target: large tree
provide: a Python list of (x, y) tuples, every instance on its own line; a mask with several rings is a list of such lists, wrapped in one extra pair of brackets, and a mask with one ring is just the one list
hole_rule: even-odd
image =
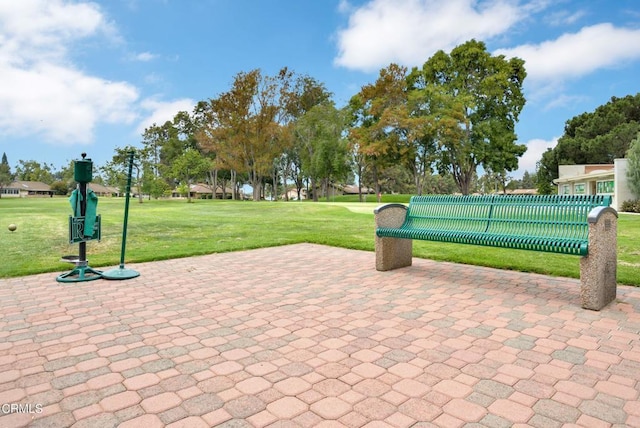
[(612, 97), (610, 101), (589, 113), (583, 113), (570, 119), (566, 122), (563, 135), (559, 139), (555, 147), (546, 151), (538, 163), (537, 177), (538, 183), (538, 190), (542, 193), (549, 193), (553, 191), (553, 180), (558, 178), (558, 165), (587, 164), (611, 164), (615, 158), (623, 158), (640, 130), (640, 93), (633, 96), (629, 95), (622, 98)]
[(630, 189), (631, 189), (635, 196), (635, 197), (640, 198), (640, 133), (638, 133), (636, 139), (632, 141), (631, 146), (627, 153), (628, 162), (627, 177)]
[(351, 98), (348, 109), (351, 117), (351, 128), (349, 132), (349, 140), (352, 150), (360, 155), (371, 175), (376, 194), (380, 195), (380, 172), (387, 167), (396, 163), (403, 163), (412, 152), (407, 141), (407, 95), (406, 68), (396, 64), (392, 64), (381, 70), (378, 78), (374, 84), (369, 84), (362, 87), (360, 92)]
[(314, 201), (318, 201), (318, 181), (321, 181), (326, 195), (327, 190), (333, 179), (343, 180), (347, 175), (350, 169), (348, 151), (346, 141), (343, 137), (343, 133), (346, 127), (344, 113), (336, 108), (332, 102), (325, 102), (315, 106), (297, 120), (295, 131), (299, 144), (302, 169), (307, 177), (309, 177)]
[(300, 133), (299, 122), (317, 106), (331, 103), (331, 94), (322, 83), (309, 76), (304, 75), (297, 78), (285, 97), (285, 107), (292, 121), (290, 129), (293, 143), (285, 149), (282, 157), (283, 175), (286, 179), (291, 178), (296, 188), (298, 201), (300, 199), (304, 181), (311, 178), (308, 169), (303, 169), (303, 159), (308, 158), (310, 140), (307, 133)]
[(414, 68), (409, 76), (410, 89), (415, 95), (413, 116), (424, 116), (425, 137), (434, 139), (436, 151), (435, 163), (440, 171), (452, 174), (462, 194), (468, 194), (478, 166), (499, 174), (518, 169), (518, 159), (526, 150), (525, 146), (516, 143), (515, 126), (525, 102), (521, 87), (526, 76), (523, 60), (516, 58), (506, 59), (503, 55), (491, 56), (483, 42), (471, 40), (453, 49), (450, 54), (440, 51), (424, 63), (421, 69)]
[(115, 153), (111, 161), (108, 162), (100, 169), (105, 178), (105, 181), (108, 185), (118, 187), (121, 194), (125, 193), (127, 180), (128, 166), (131, 152), (134, 153), (132, 168), (132, 183), (136, 188), (135, 192), (138, 196), (139, 203), (143, 203), (143, 185), (141, 175), (144, 168), (144, 164), (145, 150), (130, 146), (116, 147)]
[(20, 159), (16, 168), (15, 176), (16, 180), (25, 181), (39, 181), (48, 184), (52, 184), (54, 181), (54, 167), (46, 163), (42, 164), (33, 160), (25, 161)]
[(7, 157), (4, 152), (0, 164), (0, 198), (2, 195), (2, 190), (8, 186), (12, 183), (13, 179)]
[(182, 154), (178, 156), (172, 164), (170, 171), (170, 175), (183, 185), (187, 187), (188, 202), (191, 203), (191, 185), (194, 181), (204, 177), (211, 167), (210, 161), (197, 150), (192, 148), (187, 148)]
[(248, 174), (253, 190), (253, 200), (260, 200), (263, 179), (271, 173), (275, 159), (282, 155), (283, 127), (286, 123), (287, 109), (285, 108), (286, 98), (285, 94), (289, 91), (292, 75), (287, 69), (282, 69), (277, 76), (265, 76), (258, 68), (247, 73), (243, 72), (236, 75), (231, 89), (218, 97), (209, 101), (206, 106), (199, 105), (202, 110), (202, 127), (198, 135), (198, 141), (204, 149), (215, 154), (219, 166)]

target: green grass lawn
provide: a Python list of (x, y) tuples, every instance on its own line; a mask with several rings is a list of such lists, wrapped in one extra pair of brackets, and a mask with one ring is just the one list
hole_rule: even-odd
[[(130, 206), (126, 263), (157, 260), (306, 242), (372, 251), (374, 247), (374, 230), (373, 209), (378, 205), (374, 202), (284, 202), (196, 201), (190, 204), (183, 200), (144, 201), (143, 205), (132, 199)], [(2, 198), (0, 202), (0, 246), (4, 255), (0, 270), (0, 277), (19, 276), (42, 272), (63, 272), (71, 269), (72, 265), (59, 261), (61, 256), (78, 254), (78, 244), (68, 244), (68, 218), (71, 208), (66, 198), (42, 199), (16, 199)], [(579, 258), (574, 256), (431, 242), (414, 241), (414, 256), (439, 260), (579, 278)], [(120, 257), (124, 199), (100, 198), (97, 210), (102, 217), (102, 240), (87, 242), (88, 258), (92, 267), (118, 265)], [(618, 225), (618, 282), (640, 286), (640, 251), (636, 244), (640, 239), (640, 216), (621, 214)], [(6, 228), (12, 222), (19, 227), (14, 233)], [(270, 260), (264, 260), (266, 269)]]

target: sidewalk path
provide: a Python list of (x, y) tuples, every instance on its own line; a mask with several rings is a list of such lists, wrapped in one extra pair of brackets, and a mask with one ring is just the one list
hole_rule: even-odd
[(129, 280), (59, 284), (55, 273), (0, 280), (0, 427), (156, 427), (267, 426), (388, 427), (533, 426), (640, 427), (640, 289), (620, 285), (617, 300), (599, 313), (579, 308), (579, 281), (418, 259), (412, 267), (388, 272), (376, 272), (373, 253), (306, 244), (131, 265), (142, 276)]

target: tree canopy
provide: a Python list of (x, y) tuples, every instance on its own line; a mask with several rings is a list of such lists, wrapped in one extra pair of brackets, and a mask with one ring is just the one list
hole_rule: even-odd
[[(13, 175), (12, 177), (10, 166), (5, 152), (3, 155), (0, 164), (0, 191), (4, 188), (11, 184), (13, 180)], [(0, 193), (1, 198), (1, 192)]]
[(615, 158), (624, 158), (633, 141), (640, 131), (640, 93), (634, 96), (629, 95), (622, 98), (612, 97), (609, 102), (597, 108), (593, 112), (583, 113), (566, 121), (563, 135), (559, 139), (555, 148), (546, 150), (538, 164), (537, 178), (538, 182), (538, 190), (542, 193), (550, 193), (553, 189), (553, 180), (558, 178), (558, 165), (587, 164), (611, 164)]
[(627, 153), (628, 162), (627, 171), (627, 177), (629, 186), (636, 198), (640, 198), (640, 133), (638, 133), (636, 138), (631, 142), (631, 146)]
[(414, 68), (409, 77), (410, 89), (417, 93), (413, 115), (424, 117), (428, 131), (426, 136), (435, 140), (436, 164), (439, 171), (447, 171), (452, 174), (461, 192), (468, 195), (474, 174), (479, 166), (498, 174), (517, 169), (519, 157), (524, 154), (526, 147), (516, 143), (515, 125), (526, 102), (521, 88), (526, 75), (523, 60), (518, 58), (506, 59), (503, 55), (491, 56), (483, 42), (472, 40), (453, 49), (449, 55), (440, 50), (424, 64), (421, 69)]
[[(374, 82), (364, 85), (344, 108), (337, 108), (324, 84), (309, 76), (297, 74), (285, 67), (274, 75), (267, 75), (259, 69), (237, 73), (227, 91), (198, 102), (192, 112), (177, 112), (173, 119), (147, 128), (142, 135), (141, 147), (117, 149), (113, 159), (103, 170), (107, 182), (116, 185), (122, 180), (122, 152), (136, 150), (136, 183), (138, 194), (159, 197), (194, 180), (205, 180), (215, 192), (221, 182), (223, 198), (227, 190), (226, 183), (231, 182), (235, 199), (241, 184), (250, 183), (254, 200), (260, 200), (270, 185), (274, 198), (289, 191), (292, 182), (300, 198), (303, 185), (307, 185), (307, 194), (316, 198), (333, 184), (352, 184), (355, 177), (377, 192), (386, 191), (418, 193), (451, 191), (453, 184), (464, 194), (474, 191), (478, 183), (477, 170), (481, 168), (505, 186), (507, 172), (515, 170), (526, 146), (517, 143), (515, 126), (525, 102), (521, 87), (526, 76), (522, 59), (491, 55), (482, 41), (470, 40), (447, 53), (440, 51), (412, 70), (394, 63), (382, 69)], [(38, 177), (53, 173), (49, 166), (21, 161), (16, 170), (21, 176)], [(208, 172), (192, 165), (207, 165)]]
[(518, 168), (518, 158), (523, 155), (527, 147), (516, 143), (515, 125), (525, 103), (522, 87), (526, 74), (523, 61), (518, 58), (507, 59), (503, 56), (491, 56), (483, 42), (472, 40), (453, 49), (450, 54), (439, 51), (419, 68), (413, 68), (409, 75), (406, 68), (393, 64), (382, 70), (375, 84), (367, 85), (349, 101), (354, 124), (349, 138), (372, 167), (374, 184), (378, 186), (377, 172), (391, 164), (402, 163), (412, 170), (417, 189), (421, 190), (421, 183), (434, 167), (442, 174), (451, 174), (463, 195), (470, 193), (478, 167), (503, 175)]

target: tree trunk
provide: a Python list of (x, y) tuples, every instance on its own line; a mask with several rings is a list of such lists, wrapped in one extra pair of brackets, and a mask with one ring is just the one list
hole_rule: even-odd
[(363, 202), (362, 189), (362, 177), (363, 169), (360, 163), (358, 163), (358, 188), (359, 202)]
[(140, 174), (140, 169), (138, 168), (136, 168), (136, 186), (138, 195), (139, 203), (143, 204), (143, 197), (141, 189)]
[(419, 170), (420, 169), (414, 162), (414, 180), (415, 182), (417, 195), (421, 196), (423, 194), (424, 182), (424, 178), (425, 180), (424, 174), (421, 174)]
[(284, 169), (282, 175), (283, 182), (284, 200), (287, 201), (289, 201), (288, 191), (287, 184), (287, 176), (288, 172), (287, 170), (288, 168)]
[(277, 201), (278, 199), (278, 190), (277, 179), (278, 175), (277, 170), (275, 167), (272, 175), (273, 189), (273, 197), (272, 195), (273, 201)]
[(227, 180), (223, 178), (219, 181), (221, 181), (221, 196), (222, 200), (226, 200), (226, 187)]
[(237, 186), (237, 173), (235, 170), (231, 170), (232, 191), (232, 200), (236, 200), (237, 198), (236, 190)]
[(314, 202), (318, 202), (318, 193), (316, 190), (316, 183), (315, 178), (310, 178), (310, 181), (311, 191), (313, 194), (313, 200)]
[(259, 180), (255, 179), (253, 181), (252, 179), (253, 195), (253, 201), (260, 201), (262, 189), (261, 183)]
[(304, 184), (302, 179), (296, 179), (295, 182), (298, 200), (300, 201), (301, 199), (301, 192), (303, 185)]
[(375, 188), (376, 198), (378, 203), (381, 203), (381, 194), (379, 182), (378, 177), (377, 167), (374, 163), (372, 172)]

